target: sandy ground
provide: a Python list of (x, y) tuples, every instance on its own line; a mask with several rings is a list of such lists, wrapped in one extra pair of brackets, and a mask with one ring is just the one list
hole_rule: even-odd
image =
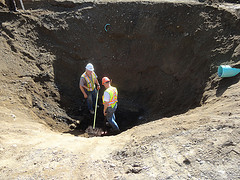
[(169, 118), (165, 118), (146, 124), (135, 127), (116, 136), (87, 138), (63, 133), (52, 132), (36, 115), (20, 104), (16, 107), (17, 102), (1, 101), (1, 121), (0, 136), (1, 168), (0, 170), (2, 179), (239, 179), (240, 175), (239, 166), (240, 165), (239, 126), (240, 103), (239, 98), (239, 82), (231, 86), (223, 93), (221, 97), (211, 99), (208, 103), (201, 107), (196, 108), (184, 114)]

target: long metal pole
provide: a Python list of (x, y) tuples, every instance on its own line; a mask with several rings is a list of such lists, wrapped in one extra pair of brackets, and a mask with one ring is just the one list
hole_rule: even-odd
[(23, 1), (21, 0), (19, 0), (22, 8), (25, 12), (24, 4), (23, 6)]
[(96, 100), (95, 109), (94, 118), (93, 129), (95, 129), (95, 123), (96, 119), (97, 105), (98, 99), (99, 89), (97, 92)]

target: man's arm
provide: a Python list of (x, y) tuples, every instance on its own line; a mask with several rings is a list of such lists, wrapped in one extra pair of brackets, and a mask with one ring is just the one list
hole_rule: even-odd
[(109, 93), (105, 91), (104, 94), (104, 100), (103, 98), (104, 104), (104, 108), (103, 113), (105, 117), (107, 114), (107, 112), (106, 112), (109, 105), (110, 98), (110, 94)]
[(95, 83), (98, 85), (100, 85), (98, 80), (97, 78)]
[(97, 78), (95, 83), (97, 84), (97, 89), (99, 90), (100, 89), (100, 85), (98, 80)]
[(105, 102), (104, 105), (104, 110), (103, 113), (105, 117), (107, 115), (106, 111), (109, 105), (109, 102)]
[(86, 98), (88, 97), (83, 87), (83, 86), (80, 85), (81, 92), (83, 93), (85, 99)]
[(79, 87), (84, 96), (84, 98), (87, 98), (88, 97), (83, 86), (84, 84), (83, 80), (84, 81), (82, 78), (80, 80)]

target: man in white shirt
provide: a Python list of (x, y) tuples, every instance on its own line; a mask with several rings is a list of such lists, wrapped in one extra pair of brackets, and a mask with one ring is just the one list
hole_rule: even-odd
[(111, 85), (110, 79), (107, 77), (103, 77), (102, 80), (102, 84), (106, 89), (103, 96), (103, 100), (104, 108), (103, 113), (109, 123), (113, 129), (113, 130), (115, 133), (119, 133), (120, 131), (120, 130), (115, 120), (116, 120), (115, 114), (114, 114), (117, 108), (117, 104), (118, 100), (117, 101), (118, 93), (117, 88), (116, 88), (112, 86)]

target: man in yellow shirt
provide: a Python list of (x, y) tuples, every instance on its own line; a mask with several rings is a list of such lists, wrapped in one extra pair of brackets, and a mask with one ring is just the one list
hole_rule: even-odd
[(89, 62), (86, 66), (86, 70), (81, 76), (79, 85), (80, 87), (80, 89), (83, 94), (85, 99), (87, 99), (87, 103), (89, 111), (92, 114), (94, 114), (94, 110), (93, 107), (95, 104), (96, 100), (96, 96), (97, 92), (95, 84), (97, 84), (97, 88), (98, 90), (100, 89), (100, 85), (97, 79), (97, 75), (95, 74), (93, 65), (90, 63)]
[(117, 101), (118, 93), (117, 88), (116, 88), (112, 86), (111, 85), (110, 79), (107, 77), (103, 77), (102, 80), (102, 84), (106, 89), (103, 96), (103, 100), (104, 108), (103, 113), (109, 123), (112, 127), (114, 132), (119, 134), (120, 130), (115, 120), (116, 120), (115, 114), (114, 114), (117, 108), (117, 104), (118, 100)]

